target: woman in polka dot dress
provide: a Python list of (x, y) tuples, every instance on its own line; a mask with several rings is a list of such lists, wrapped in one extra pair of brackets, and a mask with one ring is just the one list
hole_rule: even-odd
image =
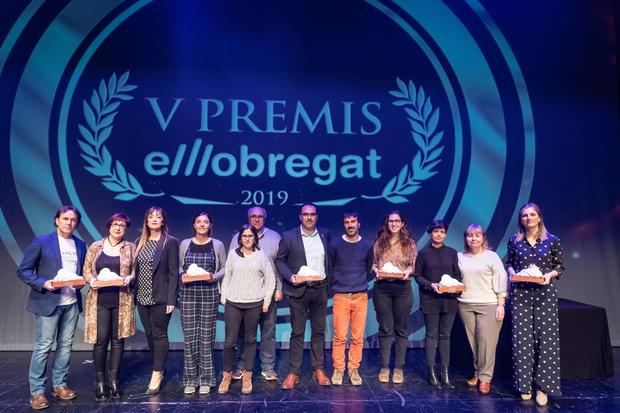
[(533, 388), (536, 390), (536, 403), (542, 406), (547, 405), (547, 395), (560, 396), (560, 364), (559, 331), (557, 300), (557, 289), (555, 283), (563, 272), (562, 255), (562, 248), (559, 238), (546, 231), (540, 207), (533, 203), (527, 203), (520, 210), (517, 234), (511, 238), (508, 244), (507, 269), (511, 279), (514, 274), (532, 265), (536, 265), (544, 275), (544, 285), (528, 282), (512, 282), (510, 296), (512, 312), (513, 374), (516, 389), (520, 392), (523, 400), (531, 400)]

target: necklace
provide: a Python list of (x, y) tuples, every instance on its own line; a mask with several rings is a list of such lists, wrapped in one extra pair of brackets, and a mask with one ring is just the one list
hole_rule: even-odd
[(117, 246), (124, 241), (122, 240), (124, 239), (122, 239), (115, 244), (113, 244), (109, 238), (108, 236), (106, 239), (111, 247), (113, 248)]

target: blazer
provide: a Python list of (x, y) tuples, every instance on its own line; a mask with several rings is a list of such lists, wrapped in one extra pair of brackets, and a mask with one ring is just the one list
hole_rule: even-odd
[[(153, 298), (156, 304), (163, 304), (176, 306), (177, 300), (179, 268), (179, 244), (176, 238), (169, 236), (165, 237), (162, 235), (158, 241), (153, 261)], [(138, 252), (136, 255), (135, 271), (136, 277), (140, 277), (140, 265), (137, 259)], [(139, 284), (134, 280), (136, 286)], [(138, 293), (136, 290), (136, 297)]]
[[(302, 283), (296, 286), (291, 281), (291, 276), (297, 274), (299, 270), (303, 265), (307, 265), (305, 251), (300, 227), (297, 227), (283, 233), (279, 245), (278, 251), (274, 261), (276, 269), (282, 278), (282, 290), (285, 295), (299, 298), (304, 294), (306, 287), (306, 283)], [(329, 268), (329, 245), (331, 238), (330, 233), (326, 230), (321, 228), (317, 228), (320, 237), (325, 251), (324, 265), (326, 274)]]
[[(43, 288), (46, 281), (53, 279), (62, 267), (62, 261), (58, 239), (58, 235), (56, 231), (48, 234), (36, 237), (25, 251), (23, 259), (17, 270), (17, 276), (31, 288), (27, 306), (27, 310), (41, 316), (48, 316), (52, 314), (60, 302), (60, 289), (49, 291)], [(86, 243), (73, 235), (72, 239), (75, 243), (78, 261), (77, 266), (77, 274), (81, 275), (86, 253)], [(82, 311), (81, 293), (77, 290), (76, 297), (79, 311)]]

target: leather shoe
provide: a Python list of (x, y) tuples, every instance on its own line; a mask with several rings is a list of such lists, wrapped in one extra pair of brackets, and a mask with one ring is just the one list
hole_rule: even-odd
[(49, 403), (44, 393), (41, 393), (33, 395), (30, 398), (30, 404), (33, 409), (38, 410), (44, 409), (49, 407)]
[(77, 397), (77, 393), (66, 386), (59, 386), (52, 389), (52, 395), (53, 397), (57, 397), (63, 400), (72, 400), (76, 398)]
[(469, 387), (474, 387), (478, 386), (479, 382), (479, 380), (477, 376), (474, 376), (468, 380), (466, 382)]
[(484, 395), (488, 394), (491, 390), (491, 386), (490, 382), (480, 381), (479, 384), (479, 392)]
[(282, 382), (281, 388), (285, 390), (293, 389), (295, 385), (299, 382), (299, 376), (298, 374), (290, 373), (286, 378), (283, 383)]
[(324, 372), (324, 371), (320, 369), (316, 369), (313, 373), (313, 379), (316, 380), (319, 385), (324, 386), (328, 386), (331, 384), (330, 380)]

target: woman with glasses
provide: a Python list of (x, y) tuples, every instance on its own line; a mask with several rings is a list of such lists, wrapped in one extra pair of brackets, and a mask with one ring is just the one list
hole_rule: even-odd
[[(134, 299), (130, 286), (134, 278), (135, 244), (125, 240), (126, 229), (132, 224), (124, 213), (115, 213), (105, 222), (109, 232), (104, 239), (94, 242), (87, 252), (83, 269), (84, 278), (90, 285), (86, 300), (84, 336), (84, 342), (94, 344), (93, 355), (95, 374), (95, 397), (97, 401), (106, 401), (109, 397), (117, 399), (123, 396), (119, 386), (118, 374), (124, 347), (124, 339), (135, 334), (135, 308)], [(123, 287), (97, 287), (97, 275), (105, 268), (123, 278)], [(111, 346), (108, 374), (109, 386), (106, 382), (106, 371), (108, 342)]]
[[(404, 374), (403, 370), (408, 342), (408, 320), (413, 301), (412, 287), (410, 282), (416, 259), (417, 251), (415, 242), (411, 237), (406, 220), (399, 211), (394, 211), (385, 216), (383, 223), (379, 229), (373, 247), (373, 253), (374, 259), (372, 268), (376, 276), (373, 293), (373, 302), (379, 327), (379, 342), (382, 364), (378, 377), (380, 382), (385, 383), (390, 382), (390, 372), (389, 365), (392, 343), (395, 338), (395, 356), (392, 382), (398, 384), (404, 382)], [(381, 270), (385, 263), (392, 263), (403, 275), (403, 279), (386, 278), (382, 277)]]
[(200, 395), (208, 394), (211, 387), (216, 386), (216, 378), (213, 360), (213, 351), (215, 340), (217, 313), (219, 304), (219, 282), (224, 274), (224, 267), (226, 260), (225, 248), (222, 242), (211, 237), (213, 228), (213, 219), (207, 212), (200, 212), (194, 216), (193, 223), (194, 237), (183, 240), (180, 244), (179, 257), (179, 270), (182, 281), (192, 263), (211, 275), (210, 279), (202, 281), (183, 282), (180, 287), (179, 301), (184, 338), (184, 361), (183, 378), (184, 394), (194, 394), (198, 386)]
[(242, 380), (242, 393), (247, 394), (252, 392), (252, 371), (256, 354), (257, 325), (261, 314), (268, 311), (275, 288), (275, 277), (272, 265), (267, 257), (258, 247), (258, 234), (255, 228), (249, 224), (245, 224), (239, 229), (238, 248), (229, 251), (222, 283), (221, 301), (224, 305), (225, 337), (225, 342), (223, 354), (223, 378), (217, 392), (221, 394), (228, 392), (232, 378), (232, 371), (235, 358), (235, 354), (240, 328), (244, 329), (244, 365), (246, 369), (243, 373)]

